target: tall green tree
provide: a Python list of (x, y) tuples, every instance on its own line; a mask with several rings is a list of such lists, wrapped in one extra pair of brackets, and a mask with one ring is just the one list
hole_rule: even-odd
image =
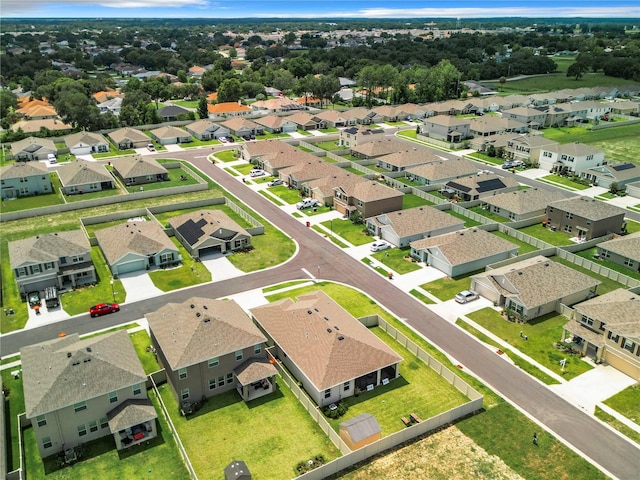
[(203, 119), (208, 118), (208, 103), (206, 97), (202, 96), (199, 100), (198, 103), (197, 112), (198, 114), (200, 119)]
[(222, 81), (218, 89), (218, 102), (234, 102), (240, 100), (242, 96), (242, 92), (241, 83), (239, 79), (235, 78), (230, 78)]

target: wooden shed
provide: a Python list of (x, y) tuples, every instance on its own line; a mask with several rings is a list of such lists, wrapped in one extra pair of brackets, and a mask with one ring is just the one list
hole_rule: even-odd
[(372, 414), (364, 413), (351, 419), (341, 423), (339, 427), (339, 434), (341, 438), (351, 450), (355, 450), (381, 439), (381, 428), (375, 417)]
[(251, 480), (252, 476), (245, 462), (241, 460), (234, 460), (224, 468), (224, 472), (225, 476), (225, 480)]

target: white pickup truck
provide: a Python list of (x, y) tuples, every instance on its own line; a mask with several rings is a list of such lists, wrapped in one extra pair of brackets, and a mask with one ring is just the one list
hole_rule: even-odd
[(319, 206), (320, 202), (318, 200), (310, 198), (306, 198), (296, 204), (297, 209), (301, 210), (305, 209)]

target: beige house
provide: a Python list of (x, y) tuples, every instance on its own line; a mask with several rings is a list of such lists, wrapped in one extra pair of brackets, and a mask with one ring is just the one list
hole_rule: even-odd
[(529, 128), (527, 125), (512, 119), (493, 116), (484, 116), (472, 119), (470, 125), (470, 134), (474, 136), (480, 136), (484, 137), (504, 133), (524, 133), (528, 132)]
[(65, 195), (71, 195), (96, 192), (115, 188), (115, 183), (113, 177), (103, 164), (88, 161), (79, 159), (73, 162), (62, 164), (57, 171), (61, 184), (62, 190)]
[(124, 150), (144, 147), (150, 143), (151, 139), (141, 131), (137, 129), (129, 127), (125, 127), (111, 132), (108, 135), (113, 142), (117, 146), (119, 150)]
[(407, 169), (405, 175), (409, 180), (417, 182), (421, 185), (444, 184), (449, 181), (475, 175), (479, 172), (477, 163), (461, 158), (453, 158), (436, 161), (412, 167)]
[(238, 117), (233, 117), (221, 123), (221, 126), (229, 130), (233, 134), (240, 137), (260, 135), (263, 134), (263, 127), (259, 124), (246, 118)]
[(546, 120), (546, 113), (534, 108), (521, 106), (511, 109), (503, 110), (502, 115), (503, 118), (514, 120), (523, 124), (527, 125), (529, 129), (539, 129), (544, 127)]
[(383, 138), (363, 143), (359, 143), (355, 146), (351, 148), (351, 154), (356, 157), (363, 159), (370, 159), (412, 148), (416, 144), (394, 137), (383, 137)]
[(75, 333), (20, 349), (21, 357), (26, 417), (31, 420), (40, 456), (44, 458), (61, 453), (68, 462), (75, 458), (75, 447), (108, 435), (113, 435), (115, 447), (119, 450), (138, 445), (157, 436), (156, 413), (152, 404), (147, 398), (145, 373), (126, 331), (120, 331), (82, 339)]
[(171, 145), (191, 142), (192, 138), (190, 134), (180, 128), (173, 126), (164, 126), (151, 130), (149, 132), (155, 140), (159, 142), (162, 145)]
[(293, 122), (287, 119), (287, 117), (283, 117), (275, 115), (267, 115), (260, 118), (255, 119), (255, 123), (259, 125), (265, 130), (269, 132), (274, 134), (294, 132), (297, 128), (297, 125)]
[(311, 156), (291, 166), (279, 170), (279, 178), (283, 180), (291, 188), (302, 190), (304, 194), (309, 192), (304, 188), (308, 182), (324, 177), (336, 175), (340, 175), (344, 170), (337, 166), (327, 162), (324, 159), (313, 156)]
[(493, 174), (479, 174), (474, 176), (464, 177), (448, 181), (442, 191), (446, 195), (455, 200), (468, 201), (476, 200), (496, 194), (514, 191), (519, 189), (519, 183), (511, 177), (504, 177)]
[(258, 326), (267, 336), (269, 345), (273, 345), (274, 353), (300, 383), (311, 398), (318, 406), (322, 407), (354, 395), (357, 391), (372, 390), (377, 386), (386, 384), (399, 376), (398, 365), (402, 358), (332, 299), (321, 290), (298, 297), (296, 302), (289, 298), (251, 309), (251, 315)]
[(339, 145), (353, 148), (364, 143), (383, 140), (384, 138), (384, 130), (377, 128), (359, 127), (351, 126), (340, 131), (339, 140)]
[(436, 116), (427, 118), (423, 120), (423, 125), (420, 126), (420, 133), (425, 136), (451, 143), (458, 143), (470, 136), (470, 120), (455, 117), (447, 115), (438, 115)]
[(447, 159), (439, 155), (437, 151), (428, 147), (414, 146), (403, 150), (381, 156), (376, 158), (376, 166), (391, 172), (401, 172), (413, 167), (420, 165), (446, 160)]
[(156, 348), (158, 361), (166, 371), (168, 384), (184, 412), (188, 412), (192, 403), (235, 389), (246, 402), (274, 392), (277, 388), (275, 378), (277, 372), (274, 366), (267, 361), (264, 346), (267, 339), (235, 301), (193, 297), (181, 303), (167, 303), (155, 311), (145, 315), (148, 322), (152, 345)]
[(316, 158), (315, 156), (296, 148), (290, 144), (279, 140), (268, 140), (257, 142), (250, 142), (243, 144), (241, 152), (243, 158), (272, 175), (277, 175), (280, 169), (294, 165), (303, 159), (311, 157)]
[(559, 144), (556, 142), (546, 138), (542, 135), (520, 135), (514, 136), (508, 140), (505, 149), (505, 153), (508, 158), (522, 161), (528, 163), (536, 163), (540, 161), (540, 154), (542, 150)]
[(57, 149), (53, 141), (45, 138), (29, 137), (11, 144), (11, 153), (16, 161), (46, 160), (49, 154), (57, 155)]
[(169, 180), (169, 174), (166, 168), (159, 163), (155, 159), (138, 155), (129, 155), (125, 156), (115, 157), (111, 162), (115, 173), (123, 182), (127, 186), (141, 185)]
[(92, 132), (81, 131), (67, 136), (65, 138), (65, 143), (71, 154), (76, 155), (84, 155), (96, 153), (102, 153), (109, 152), (109, 143), (105, 137), (101, 134)]
[(176, 237), (190, 254), (195, 258), (200, 258), (209, 254), (222, 253), (222, 254), (251, 247), (251, 235), (223, 212), (216, 210), (200, 210), (169, 218), (169, 224), (173, 229)]
[(402, 205), (403, 193), (399, 191), (377, 182), (360, 178), (355, 181), (342, 177), (343, 183), (334, 188), (334, 195), (333, 204), (335, 209), (349, 218), (356, 210), (365, 218), (402, 209)]
[(570, 344), (585, 355), (596, 360), (601, 360), (640, 382), (640, 296), (624, 289), (618, 289), (580, 303), (574, 306), (573, 318), (563, 328), (563, 342)]
[(327, 127), (327, 122), (315, 115), (310, 114), (306, 112), (297, 112), (285, 118), (289, 121), (295, 123), (298, 129), (303, 130), (312, 130), (323, 129)]
[(545, 215), (546, 209), (549, 203), (567, 198), (567, 195), (560, 191), (532, 188), (529, 188), (521, 190), (517, 190), (506, 193), (502, 193), (482, 198), (482, 206), (487, 210), (508, 219), (512, 222)]
[(199, 140), (212, 140), (221, 137), (225, 137), (229, 135), (230, 131), (219, 124), (208, 119), (202, 119), (185, 126), (186, 131)]
[(519, 262), (513, 263), (478, 274), (471, 276), (471, 289), (476, 291), (481, 295), (507, 310), (531, 320), (554, 311), (559, 312), (561, 305), (571, 306), (587, 299), (596, 294), (596, 289), (601, 282), (583, 273), (539, 255)]
[(306, 182), (302, 190), (305, 196), (318, 200), (322, 205), (333, 206), (334, 196), (334, 189), (342, 184), (346, 184), (350, 185), (363, 179), (360, 176), (349, 172), (343, 169), (342, 171), (333, 175), (330, 175)]

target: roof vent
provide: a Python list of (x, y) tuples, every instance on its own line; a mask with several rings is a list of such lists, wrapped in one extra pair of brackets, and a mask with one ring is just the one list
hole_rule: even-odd
[(71, 364), (74, 366), (78, 365), (81, 363), (78, 361), (76, 361)]
[(518, 275), (523, 275), (523, 273), (521, 270), (519, 273), (518, 271)]
[(200, 312), (196, 312), (196, 317), (198, 317), (198, 319), (201, 315), (201, 313)]
[(332, 329), (331, 328), (327, 328), (327, 332), (330, 333), (332, 333)]
[(87, 347), (86, 350), (88, 352), (92, 352), (92, 348), (91, 347)]
[(314, 308), (314, 311), (319, 312), (318, 308)]
[(344, 340), (345, 337), (341, 335), (337, 337), (339, 338), (338, 339), (339, 341)]
[(195, 305), (194, 304), (190, 304), (190, 308), (193, 309), (195, 308)]
[(339, 327), (334, 325), (335, 330), (339, 330)]
[(91, 358), (86, 358), (82, 361), (85, 363), (90, 362), (91, 360)]
[(67, 358), (71, 358), (72, 354), (71, 352), (67, 352)]
[(329, 321), (328, 317), (325, 316), (324, 318), (323, 316), (324, 320)]
[(307, 313), (310, 315), (313, 313), (312, 310), (307, 310)]
[(208, 310), (208, 309), (207, 305), (203, 305), (203, 309)]
[(550, 265), (548, 262), (543, 265), (546, 267), (550, 266)]
[(204, 323), (208, 323), (212, 320), (208, 317), (207, 317), (206, 318), (205, 317), (203, 321)]

